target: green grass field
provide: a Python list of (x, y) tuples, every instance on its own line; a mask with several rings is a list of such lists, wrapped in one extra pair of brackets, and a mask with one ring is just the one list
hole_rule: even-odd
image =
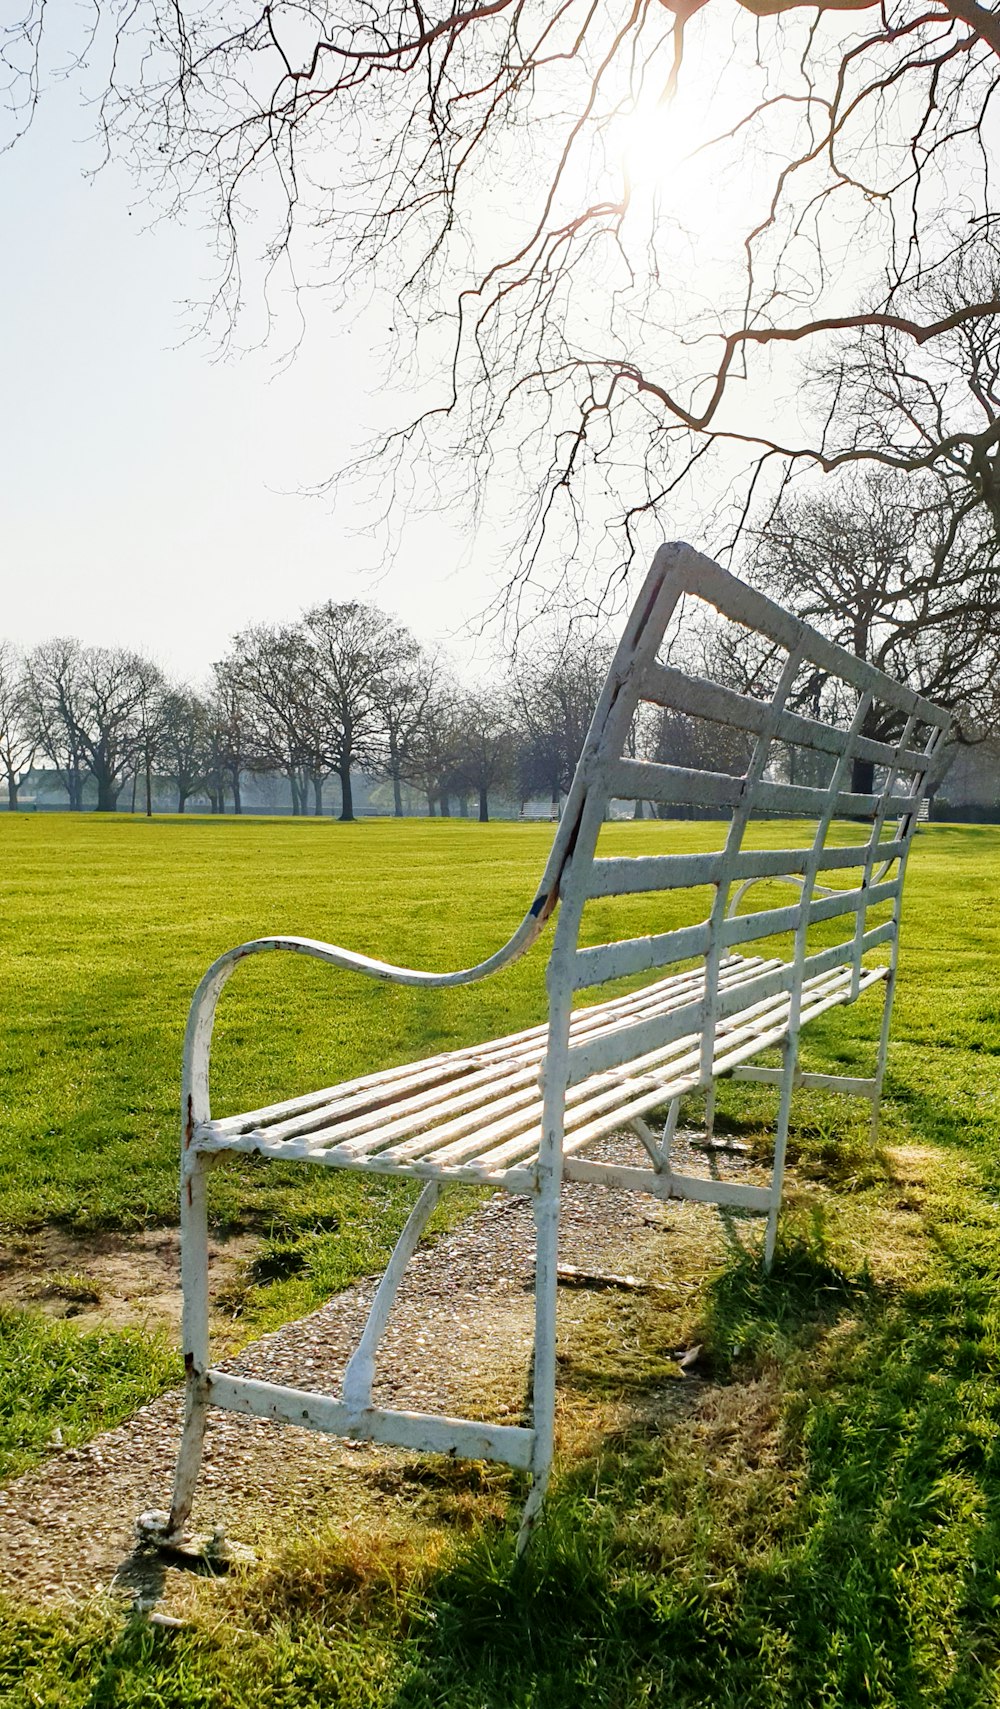
[[(74, 1617), (9, 1610), (0, 1638), (0, 1701), (16, 1704), (305, 1704), (526, 1709), (584, 1705), (1000, 1705), (1000, 1345), (997, 1136), (1000, 1131), (1000, 833), (984, 827), (922, 829), (908, 876), (900, 983), (883, 1121), (888, 1156), (869, 1157), (855, 1105), (801, 1093), (795, 1111), (792, 1156), (812, 1191), (786, 1215), (779, 1262), (769, 1283), (734, 1255), (699, 1278), (700, 1322), (724, 1429), (694, 1414), (674, 1433), (622, 1432), (561, 1472), (540, 1548), (515, 1572), (506, 1503), (465, 1501), (463, 1522), (417, 1514), (409, 1541), (324, 1535), (279, 1549), (261, 1577), (227, 1588), (188, 1632), (167, 1633), (94, 1607)], [(415, 966), (467, 965), (502, 943), (530, 899), (552, 835), (549, 826), (0, 816), (0, 978), (7, 993), (0, 1148), (0, 1228), (8, 1237), (57, 1225), (81, 1234), (175, 1222), (179, 1049), (188, 998), (205, 966), (223, 948), (266, 931), (302, 932)], [(390, 990), (292, 958), (265, 958), (238, 971), (220, 1010), (215, 1082), (218, 1108), (255, 1103), (542, 1018), (544, 952), (482, 986), (449, 994)], [(294, 1273), (246, 1288), (245, 1330), (308, 1306), (382, 1259), (405, 1211), (406, 1188), (244, 1161), (213, 1176), (215, 1226), (254, 1230)], [(169, 1380), (173, 1365), (162, 1343), (9, 1313), (0, 1320), (0, 1466), (12, 1473), (38, 1455), (63, 1415), (78, 1437), (123, 1415)], [(873, 1001), (831, 1016), (807, 1038), (810, 1063), (864, 1068), (871, 1060), (880, 1005)], [(632, 854), (704, 846), (721, 826), (628, 824), (606, 828), (608, 851)], [(763, 1144), (773, 1101), (757, 1088), (724, 1087), (723, 1115)], [(637, 1327), (631, 1381), (650, 1390), (656, 1325)], [(676, 899), (634, 900), (629, 926), (674, 924)], [(763, 1392), (770, 1422), (748, 1430)], [(758, 826), (760, 843), (786, 841), (774, 826)]]
[[(55, 1222), (78, 1229), (137, 1227), (176, 1220), (179, 1049), (189, 997), (209, 961), (233, 944), (269, 931), (305, 933), (392, 960), (441, 969), (472, 963), (502, 943), (531, 899), (552, 836), (549, 826), (391, 821), (345, 826), (330, 822), (0, 816), (5, 905), (0, 923), (0, 967), (8, 1000), (0, 1136), (0, 1229), (23, 1229)], [(345, 975), (294, 957), (260, 958), (239, 971), (222, 999), (214, 1059), (217, 1108), (247, 1107), (365, 1070), (513, 1029), (544, 1017), (544, 951), (485, 983), (453, 992), (415, 992)], [(923, 830), (911, 867), (905, 917), (903, 974), (894, 1029), (891, 1119), (919, 1120), (925, 1136), (976, 1142), (992, 1132), (997, 1110), (979, 1082), (977, 1060), (1000, 1041), (1000, 1004), (994, 986), (997, 945), (997, 837), (989, 828), (934, 827)], [(366, 1192), (352, 1181), (244, 1164), (220, 1174), (216, 1210), (220, 1224), (318, 1226), (350, 1194)], [(607, 827), (607, 849), (622, 852), (694, 848), (722, 835), (719, 825), (642, 824)], [(629, 901), (632, 924), (675, 924), (684, 899), (671, 896)], [(872, 1036), (872, 1004), (821, 1034), (850, 1056), (856, 1035)], [(758, 826), (759, 842), (781, 845), (781, 830)], [(591, 923), (595, 938), (610, 921), (606, 904)]]

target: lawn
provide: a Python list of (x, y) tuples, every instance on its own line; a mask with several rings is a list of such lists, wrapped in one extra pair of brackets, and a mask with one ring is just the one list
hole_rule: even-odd
[[(415, 966), (445, 969), (473, 963), (503, 942), (530, 902), (551, 840), (550, 826), (392, 821), (347, 826), (321, 821), (1, 815), (0, 829), (5, 905), (0, 924), (0, 979), (8, 993), (0, 1145), (0, 1231), (57, 1223), (80, 1230), (150, 1226), (176, 1220), (179, 1048), (190, 994), (208, 963), (223, 949), (266, 932), (302, 933)], [(451, 992), (394, 989), (295, 958), (259, 958), (240, 970), (222, 999), (214, 1059), (216, 1108), (248, 1107), (366, 1070), (510, 1030), (544, 1016), (544, 953), (539, 951), (483, 984)], [(999, 837), (987, 827), (923, 829), (907, 883), (903, 971), (894, 1030), (891, 1118), (919, 1117), (924, 1135), (979, 1141), (993, 1132), (997, 1108), (979, 1074), (981, 1055), (1000, 1041), (1000, 1002), (995, 993)], [(357, 1193), (384, 1199), (387, 1187), (244, 1162), (217, 1175), (216, 1225), (317, 1227)], [(696, 848), (721, 837), (721, 825), (627, 823), (606, 829), (609, 853)], [(683, 896), (632, 899), (632, 921), (668, 925), (680, 918)], [(824, 1040), (871, 1036), (874, 1007), (825, 1028)], [(781, 846), (788, 830), (762, 824), (756, 840)]]
[[(767, 1283), (736, 1251), (698, 1276), (698, 1323), (712, 1376), (705, 1401), (668, 1434), (636, 1421), (563, 1466), (540, 1547), (515, 1572), (506, 1503), (485, 1497), (414, 1513), (410, 1535), (368, 1539), (331, 1533), (281, 1547), (254, 1581), (215, 1587), (189, 1630), (172, 1634), (94, 1607), (72, 1617), (11, 1610), (0, 1643), (0, 1699), (15, 1704), (354, 1704), (547, 1709), (573, 1705), (1000, 1704), (996, 1621), (1000, 1598), (1000, 1179), (995, 1152), (1000, 1119), (1000, 834), (990, 828), (922, 828), (908, 876), (900, 983), (879, 1157), (868, 1155), (856, 1106), (800, 1094), (792, 1142), (796, 1181), (774, 1277)], [(187, 1000), (204, 967), (222, 948), (267, 931), (303, 932), (411, 965), (445, 968), (474, 962), (504, 940), (533, 894), (551, 829), (517, 825), (98, 819), (0, 816), (6, 906), (0, 926), (0, 977), (9, 994), (0, 1152), (0, 1226), (8, 1236), (56, 1224), (79, 1232), (156, 1226), (175, 1220), (179, 1046)], [(456, 994), (393, 991), (288, 957), (241, 968), (222, 1003), (216, 1070), (219, 1106), (257, 1101), (528, 1023), (544, 1014), (542, 954), (483, 985)], [(380, 1260), (405, 1210), (406, 1189), (241, 1162), (213, 1177), (215, 1227), (255, 1229), (295, 1274), (248, 1288), (246, 1323), (302, 1308)], [(75, 1431), (98, 1428), (161, 1387), (172, 1368), (162, 1345), (6, 1317), (0, 1320), (0, 1422), (13, 1470), (44, 1448), (61, 1369), (88, 1373), (72, 1416)], [(810, 1062), (864, 1067), (874, 1048), (878, 1003), (833, 1016), (808, 1039)], [(701, 847), (721, 826), (626, 824), (607, 828), (609, 853)], [(722, 1114), (758, 1143), (774, 1105), (760, 1088), (725, 1087)], [(630, 1345), (635, 1392), (652, 1396), (657, 1325), (638, 1318)], [(632, 902), (633, 917), (668, 925), (673, 898)], [(26, 1419), (25, 1392), (37, 1397), (37, 1419)], [(760, 825), (762, 844), (788, 837)]]

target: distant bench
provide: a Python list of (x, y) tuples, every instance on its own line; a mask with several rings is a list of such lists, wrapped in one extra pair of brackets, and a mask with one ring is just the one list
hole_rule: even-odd
[[(522, 1547), (540, 1511), (553, 1454), (557, 1252), (562, 1180), (724, 1205), (766, 1215), (765, 1263), (773, 1256), (792, 1092), (797, 1085), (830, 1088), (871, 1099), (874, 1129), (885, 1067), (906, 859), (923, 800), (939, 774), (949, 715), (830, 642), (684, 544), (662, 546), (631, 613), (600, 697), (536, 898), (507, 945), (476, 967), (444, 975), (396, 967), (308, 938), (271, 937), (244, 944), (214, 962), (195, 994), (184, 1047), (181, 1232), (187, 1400), (171, 1515), (150, 1517), (155, 1534), (178, 1537), (190, 1513), (209, 1405), (411, 1449), (505, 1462), (532, 1474), (521, 1530)], [(209, 1359), (205, 1176), (211, 1159), (232, 1152), (416, 1179), (423, 1186), (386, 1269), (337, 1398), (217, 1371)], [(257, 954), (284, 949), (386, 982), (440, 989), (480, 980), (516, 959), (533, 944), (559, 906), (547, 972), (548, 1020), (505, 1038), (368, 1075), (240, 1115), (211, 1118), (208, 1059), (217, 999), (239, 962)], [(372, 1405), (373, 1360), (404, 1272), (444, 1185), (479, 1182), (532, 1197), (537, 1237), (533, 1403), (530, 1423), (504, 1426)], [(780, 1091), (774, 1160), (768, 1187), (704, 1177), (674, 1169), (670, 1148), (682, 1096), (700, 1089), (709, 1095), (709, 1124), (717, 1079), (729, 1075), (773, 1082)], [(684, 598), (700, 600), (774, 648), (776, 687), (768, 699), (757, 699), (658, 662), (657, 651)], [(615, 798), (729, 809), (729, 829), (719, 852), (605, 858), (595, 853), (601, 827)], [(641, 701), (743, 733), (751, 757), (742, 776), (624, 757)], [(802, 1026), (878, 984), (886, 991), (876, 1068), (871, 1079), (800, 1072), (797, 1047)], [(580, 943), (587, 902), (710, 886), (708, 914), (692, 924), (593, 945)], [(764, 851), (746, 846), (747, 826), (759, 815), (811, 818), (816, 829), (800, 847)], [(844, 717), (805, 716), (789, 706), (805, 666), (823, 684)], [(597, 1142), (624, 1127), (641, 1140), (645, 1165), (594, 1157)], [(791, 749), (828, 773), (823, 783), (785, 783), (773, 773)], [(646, 974), (652, 982), (589, 1007), (572, 1008), (575, 993)], [(736, 914), (746, 890), (764, 880), (784, 880), (782, 902)], [(862, 733), (876, 705), (895, 719), (899, 739), (885, 743)], [(816, 948), (809, 934), (830, 920), (843, 924), (839, 941)], [(780, 935), (788, 941), (785, 955), (747, 953), (749, 946)], [(860, 821), (848, 846), (829, 835), (835, 819)], [(874, 787), (859, 793), (849, 787), (855, 761), (863, 761)], [(773, 1046), (783, 1053), (780, 1068), (752, 1063)], [(820, 875), (850, 879), (846, 888), (822, 885)]]

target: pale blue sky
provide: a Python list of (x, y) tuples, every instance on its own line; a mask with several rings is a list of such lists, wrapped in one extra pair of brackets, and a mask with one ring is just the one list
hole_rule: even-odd
[[(376, 306), (349, 326), (319, 292), (309, 293), (307, 334), (293, 361), (282, 362), (294, 329), (290, 314), (266, 348), (222, 360), (216, 343), (189, 340), (196, 317), (180, 305), (207, 294), (213, 264), (203, 231), (171, 219), (153, 227), (135, 182), (116, 164), (87, 179), (98, 154), (87, 141), (95, 124), (69, 83), (48, 89), (31, 132), (0, 161), (0, 316), (4, 407), (0, 429), (0, 559), (4, 592), (0, 632), (25, 647), (55, 633), (74, 633), (87, 643), (128, 644), (153, 655), (173, 674), (196, 680), (223, 654), (234, 628), (293, 618), (303, 606), (325, 599), (369, 598), (398, 613), (423, 640), (442, 641), (461, 662), (474, 645), (463, 631), (493, 599), (497, 539), (461, 536), (445, 517), (433, 514), (409, 523), (397, 558), (377, 577), (377, 542), (356, 504), (300, 496), (335, 471), (370, 429), (400, 423), (413, 412), (414, 398), (386, 398), (379, 350), (390, 315)], [(679, 265), (679, 290), (711, 304), (724, 262), (712, 262), (710, 251), (743, 232), (750, 172), (738, 151), (735, 173), (720, 179), (712, 157), (690, 158), (694, 130), (710, 124), (703, 96), (719, 73), (695, 39), (688, 50), (685, 85), (670, 115), (676, 135), (638, 136), (631, 172), (652, 162), (684, 222), (700, 219), (715, 239)], [(688, 494), (650, 525), (650, 539), (681, 534), (712, 551), (711, 514), (721, 487), (701, 466)], [(795, 374), (786, 371), (782, 387), (733, 385), (730, 424), (739, 428), (766, 404), (780, 405), (782, 433), (795, 436)], [(262, 324), (260, 278), (251, 278), (242, 337), (248, 344)], [(477, 647), (480, 662), (494, 651), (490, 640)]]
[(211, 344), (185, 342), (194, 318), (180, 305), (202, 292), (212, 264), (200, 232), (170, 223), (150, 229), (135, 187), (123, 169), (113, 166), (86, 180), (88, 116), (64, 90), (44, 101), (33, 130), (0, 163), (0, 202), (5, 240), (0, 270), (3, 411), (0, 432), (0, 560), (4, 592), (0, 631), (24, 646), (57, 632), (76, 634), (89, 643), (124, 643), (151, 652), (172, 672), (196, 678), (223, 652), (234, 626), (292, 617), (302, 605), (325, 598), (373, 598), (397, 612), (426, 639), (451, 632), (489, 596), (481, 579), (453, 574), (465, 547), (441, 522), (416, 525), (409, 550), (382, 582), (372, 581), (373, 545), (351, 531), (358, 518), (299, 492), (331, 472), (350, 447), (358, 427), (378, 423), (380, 373), (371, 349), (371, 322), (334, 330), (320, 302), (311, 304), (307, 343), (282, 373), (276, 349), (222, 361)]

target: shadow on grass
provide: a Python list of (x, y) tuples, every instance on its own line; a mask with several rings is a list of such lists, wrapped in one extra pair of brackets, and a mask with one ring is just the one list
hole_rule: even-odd
[[(146, 1705), (342, 1703), (352, 1709), (694, 1709), (863, 1709), (983, 1709), (998, 1702), (1000, 1569), (1000, 1325), (997, 1260), (989, 1267), (981, 1229), (968, 1245), (930, 1222), (930, 1256), (919, 1278), (885, 1283), (838, 1263), (819, 1220), (782, 1242), (772, 1276), (762, 1276), (756, 1255), (734, 1248), (708, 1289), (701, 1329), (714, 1380), (669, 1385), (684, 1404), (664, 1411), (665, 1381), (631, 1385), (625, 1425), (560, 1473), (528, 1558), (515, 1560), (516, 1490), (497, 1468), (428, 1463), (419, 1482), (430, 1499), (399, 1510), (382, 1537), (339, 1531), (291, 1544), (265, 1572), (227, 1586), (210, 1622), (169, 1634), (132, 1619), (112, 1634), (107, 1624), (66, 1637), (50, 1631), (66, 1701), (90, 1709)], [(0, 1642), (0, 1686), (33, 1668), (44, 1634), (37, 1623)], [(29, 1693), (12, 1702), (57, 1701)]]
[[(762, 1277), (753, 1258), (736, 1255), (711, 1288), (705, 1331), (720, 1378), (665, 1434), (636, 1412), (635, 1429), (563, 1475), (527, 1560), (515, 1562), (511, 1525), (486, 1530), (454, 1550), (447, 1565), (420, 1584), (410, 1606), (411, 1664), (393, 1709), (607, 1705), (947, 1705), (949, 1709), (996, 1702), (1000, 1584), (1000, 1406), (996, 1278), (978, 1280), (941, 1254), (948, 1273), (932, 1283), (889, 1289), (838, 1268), (815, 1237), (787, 1243), (770, 1278)], [(759, 1392), (770, 1384), (775, 1398), (773, 1422), (761, 1447)], [(741, 1409), (757, 1422), (741, 1434)]]

